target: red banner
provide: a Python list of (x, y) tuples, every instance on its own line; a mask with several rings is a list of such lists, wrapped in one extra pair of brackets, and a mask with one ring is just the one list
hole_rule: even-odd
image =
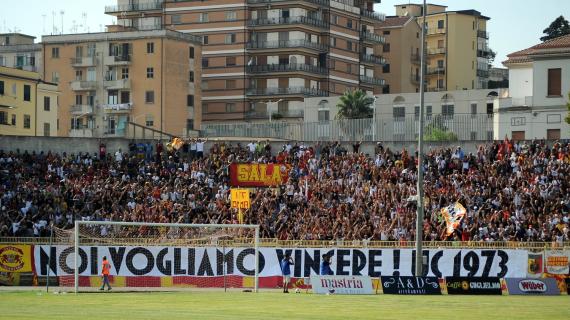
[(233, 187), (269, 187), (283, 185), (288, 179), (288, 168), (286, 165), (276, 164), (247, 164), (244, 163), (240, 164), (230, 164), (230, 185)]

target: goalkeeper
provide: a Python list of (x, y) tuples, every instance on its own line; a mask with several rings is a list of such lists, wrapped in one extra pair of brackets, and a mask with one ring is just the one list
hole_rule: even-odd
[(281, 268), (283, 276), (283, 293), (289, 293), (288, 290), (289, 283), (291, 278), (291, 270), (289, 266), (294, 265), (293, 259), (291, 257), (290, 253), (286, 253), (284, 258), (281, 262)]

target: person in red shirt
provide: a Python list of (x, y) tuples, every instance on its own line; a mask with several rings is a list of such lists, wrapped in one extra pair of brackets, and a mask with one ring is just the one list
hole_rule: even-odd
[(111, 266), (106, 256), (103, 257), (102, 268), (103, 286), (98, 290), (104, 290), (105, 286), (106, 284), (108, 288), (107, 290), (111, 290), (109, 279), (110, 270)]

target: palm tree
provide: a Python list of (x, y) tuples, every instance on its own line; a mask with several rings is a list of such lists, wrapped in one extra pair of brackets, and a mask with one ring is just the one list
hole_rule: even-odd
[(374, 102), (374, 98), (367, 96), (365, 92), (361, 90), (350, 91), (346, 91), (340, 98), (340, 102), (337, 104), (338, 112), (336, 116), (337, 120), (349, 119), (353, 119), (372, 118), (373, 112), (372, 106)]
[(359, 90), (347, 91), (340, 97), (340, 101), (337, 105), (338, 111), (336, 117), (342, 130), (348, 136), (354, 141), (363, 139), (364, 133), (372, 124), (373, 112), (373, 108), (371, 107), (374, 103), (374, 98), (366, 95), (365, 91)]

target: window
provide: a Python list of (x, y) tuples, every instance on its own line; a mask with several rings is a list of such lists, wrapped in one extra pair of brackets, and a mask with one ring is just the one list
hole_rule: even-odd
[(202, 36), (203, 40), (203, 44), (206, 45), (209, 43), (209, 39), (207, 35), (203, 35), (205, 36)]
[(4, 81), (0, 81), (0, 95), (4, 95)]
[(318, 121), (321, 122), (330, 121), (330, 111), (328, 110), (318, 110)]
[(194, 130), (194, 119), (187, 119), (187, 130)]
[(145, 124), (147, 127), (151, 127), (154, 126), (154, 117), (151, 115), (146, 115)]
[(154, 43), (152, 42), (148, 42), (147, 45), (147, 53), (150, 54), (154, 53)]
[(332, 15), (332, 24), (338, 24), (338, 16), (336, 15)]
[(59, 83), (59, 73), (57, 72), (52, 72), (52, 77), (51, 82), (56, 83), (56, 84)]
[(48, 96), (44, 96), (44, 111), (50, 111), (50, 97)]
[(236, 64), (236, 57), (234, 56), (230, 56), (232, 57), (226, 57), (226, 66), (235, 66)]
[(228, 21), (233, 21), (237, 20), (237, 15), (236, 11), (226, 11), (225, 14), (225, 20)]
[(171, 24), (180, 24), (181, 22), (181, 16), (179, 15), (172, 15), (171, 18)]
[(348, 63), (347, 62), (346, 72), (349, 74), (353, 73), (352, 72), (352, 65)]
[(7, 125), (8, 123), (8, 116), (7, 112), (4, 111), (0, 111), (0, 124)]
[(438, 60), (437, 63), (437, 67), (440, 68), (444, 68), (444, 60)]
[(146, 73), (146, 77), (149, 78), (154, 78), (154, 71), (153, 67), (147, 67)]
[(442, 105), (442, 114), (444, 119), (453, 119), (454, 115), (454, 105)]
[(225, 84), (226, 89), (235, 89), (236, 87), (236, 80), (227, 80), (226, 79)]
[(121, 71), (121, 79), (128, 79), (129, 77), (129, 68), (122, 68)]
[(394, 107), (393, 110), (393, 117), (394, 117), (396, 121), (402, 121), (405, 116), (405, 107)]
[(390, 31), (383, 31), (383, 35), (390, 35)]
[(382, 88), (382, 93), (385, 94), (389, 94), (390, 92), (390, 86), (388, 85), (384, 85)]
[(12, 114), (11, 121), (11, 125), (15, 126), (17, 121), (15, 120), (17, 119), (16, 114)]
[(31, 101), (31, 86), (29, 85), (24, 85), (24, 101)]
[(81, 81), (83, 77), (82, 76), (82, 70), (76, 70), (75, 73), (75, 80), (77, 81)]
[(118, 96), (118, 90), (109, 90), (108, 93), (108, 104), (117, 104), (119, 103)]
[(84, 104), (82, 102), (82, 95), (76, 95), (75, 98), (75, 103), (76, 105), (80, 105)]
[(194, 107), (194, 95), (187, 95), (187, 106), (190, 107)]
[(487, 115), (493, 115), (493, 111), (494, 105), (493, 103), (487, 103), (487, 109), (486, 111)]
[(438, 20), (437, 24), (437, 28), (439, 29), (443, 29), (444, 27), (444, 20)]
[(426, 107), (426, 119), (431, 119), (432, 115), (432, 107), (433, 106), (429, 105), (427, 106)]
[(189, 50), (189, 57), (190, 59), (194, 59), (195, 57), (195, 49), (194, 47), (190, 47)]
[(209, 65), (209, 63), (208, 58), (202, 58), (202, 67), (208, 67)]
[(146, 91), (145, 94), (145, 103), (150, 104), (154, 104), (154, 91)]
[(444, 87), (444, 79), (438, 79), (437, 82), (437, 88), (439, 89), (443, 89)]
[(347, 50), (352, 51), (353, 49), (353, 45), (352, 41), (347, 41)]
[(330, 40), (330, 46), (332, 47), (336, 47), (336, 39), (335, 37), (331, 37)]
[(208, 13), (200, 13), (199, 16), (199, 22), (208, 22), (209, 20)]
[(130, 103), (130, 91), (121, 91), (120, 95), (121, 99), (121, 103), (125, 104), (126, 103)]
[(225, 108), (225, 112), (235, 112), (236, 107), (235, 103), (226, 103)]
[(24, 115), (24, 122), (23, 124), (25, 129), (27, 129), (31, 128), (31, 119), (30, 115)]
[(231, 34), (226, 34), (225, 39), (225, 44), (232, 44), (236, 42), (236, 34), (234, 33), (229, 33)]
[(383, 52), (390, 52), (390, 43), (386, 43), (384, 44), (383, 45)]
[(353, 27), (353, 23), (351, 19), (348, 19), (347, 22), (347, 28), (352, 29)]
[(419, 120), (420, 112), (420, 106), (415, 106), (414, 109), (414, 118), (416, 121)]
[(59, 58), (59, 47), (52, 47), (52, 58), (56, 59)]
[(475, 117), (477, 114), (477, 105), (476, 103), (472, 103), (471, 106), (471, 113), (472, 117)]
[(437, 44), (437, 48), (444, 48), (444, 40), (438, 40)]
[(561, 96), (561, 68), (558, 68), (554, 69), (548, 69), (548, 77), (547, 96)]
[(44, 136), (50, 136), (50, 123), (44, 123)]
[(202, 106), (202, 114), (204, 114), (208, 113), (209, 105), (207, 103), (203, 103)]
[(190, 71), (189, 74), (189, 82), (193, 83), (194, 81), (194, 71)]
[(390, 64), (387, 63), (383, 65), (382, 69), (383, 73), (390, 73)]

